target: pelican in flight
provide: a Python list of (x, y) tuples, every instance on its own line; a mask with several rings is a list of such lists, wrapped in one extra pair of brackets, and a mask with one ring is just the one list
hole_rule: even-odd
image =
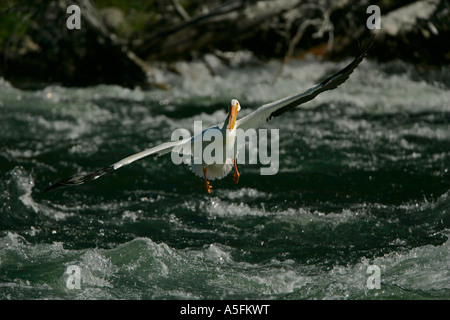
[[(372, 42), (350, 63), (343, 69), (307, 90), (261, 106), (256, 110), (241, 118), (237, 119), (238, 112), (242, 109), (238, 99), (232, 99), (228, 111), (228, 115), (223, 122), (211, 127), (192, 137), (181, 140), (167, 142), (132, 155), (125, 158), (113, 164), (92, 172), (59, 181), (43, 190), (46, 191), (52, 190), (60, 187), (80, 185), (98, 178), (105, 174), (116, 170), (139, 160), (150, 157), (157, 157), (176, 150), (183, 150), (180, 146), (191, 143), (200, 138), (200, 140), (207, 130), (220, 130), (223, 136), (223, 146), (224, 150), (237, 149), (235, 145), (236, 141), (236, 129), (239, 128), (245, 130), (252, 128), (256, 129), (260, 125), (293, 109), (298, 106), (311, 100), (321, 93), (336, 88), (347, 80), (356, 67), (362, 62), (373, 42)], [(221, 163), (198, 163), (191, 164), (191, 170), (198, 176), (203, 177), (205, 188), (207, 193), (211, 192), (212, 187), (208, 180), (220, 179), (228, 175), (234, 167), (233, 181), (237, 184), (240, 176), (236, 163), (237, 152), (231, 153), (232, 158), (227, 158)], [(223, 152), (227, 157), (230, 153)]]

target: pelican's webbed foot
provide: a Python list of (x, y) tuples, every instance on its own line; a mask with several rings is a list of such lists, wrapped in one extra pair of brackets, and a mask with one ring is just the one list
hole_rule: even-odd
[(208, 194), (211, 193), (212, 186), (211, 186), (206, 177), (207, 170), (206, 166), (205, 168), (203, 168), (204, 177), (205, 181), (205, 187), (206, 191)]

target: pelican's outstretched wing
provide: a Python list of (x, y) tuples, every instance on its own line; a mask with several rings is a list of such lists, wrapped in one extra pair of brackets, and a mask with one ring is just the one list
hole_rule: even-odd
[(97, 170), (84, 175), (81, 175), (59, 181), (52, 185), (48, 187), (44, 190), (46, 192), (60, 187), (67, 186), (73, 186), (82, 184), (92, 180), (94, 180), (107, 173), (111, 172), (131, 163), (148, 157), (156, 157), (167, 153), (171, 151), (175, 147), (180, 146), (189, 141), (193, 138), (187, 138), (180, 141), (175, 141), (167, 142), (132, 155), (121, 160), (111, 165)]
[(367, 52), (373, 44), (373, 38), (370, 43), (351, 63), (341, 70), (313, 87), (305, 91), (276, 101), (262, 106), (256, 110), (241, 119), (237, 120), (236, 125), (239, 128), (246, 130), (250, 128), (256, 128), (261, 124), (270, 120), (274, 117), (276, 117), (300, 105), (313, 99), (322, 92), (334, 89), (347, 80), (350, 75), (366, 56)]

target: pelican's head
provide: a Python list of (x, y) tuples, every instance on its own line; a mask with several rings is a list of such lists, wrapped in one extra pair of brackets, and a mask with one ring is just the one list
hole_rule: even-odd
[(229, 111), (228, 122), (227, 129), (232, 130), (234, 129), (236, 121), (237, 113), (240, 111), (241, 107), (237, 99), (232, 99)]

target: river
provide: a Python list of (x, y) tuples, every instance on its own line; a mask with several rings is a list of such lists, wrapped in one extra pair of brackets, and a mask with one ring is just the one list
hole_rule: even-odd
[(156, 70), (155, 78), (170, 85), (170, 89), (140, 90), (107, 85), (84, 88), (68, 88), (55, 85), (32, 91), (21, 90), (0, 79), (0, 299), (450, 299), (450, 68), (422, 70), (401, 61), (381, 63), (366, 59), (342, 86), (319, 96), (299, 109), (272, 120), (264, 128), (279, 130), (279, 169), (276, 175), (261, 175), (259, 164), (240, 164), (240, 183), (235, 185), (231, 175), (213, 182), (212, 194), (205, 194), (202, 178), (195, 177), (186, 165), (174, 165), (169, 156), (139, 161), (83, 186), (59, 189), (44, 193), (43, 189), (58, 180), (109, 165), (131, 154), (171, 139), (171, 133), (178, 128), (191, 129), (195, 120), (201, 120), (205, 126), (224, 121), (231, 98), (238, 98), (242, 106), (239, 118), (261, 105), (308, 88), (346, 65), (350, 60), (337, 63), (321, 62), (311, 59), (290, 62), (275, 80), (280, 64), (276, 61), (259, 62), (244, 52), (236, 55), (229, 66), (212, 57), (208, 57), (213, 73), (200, 61), (176, 63), (177, 73)]

